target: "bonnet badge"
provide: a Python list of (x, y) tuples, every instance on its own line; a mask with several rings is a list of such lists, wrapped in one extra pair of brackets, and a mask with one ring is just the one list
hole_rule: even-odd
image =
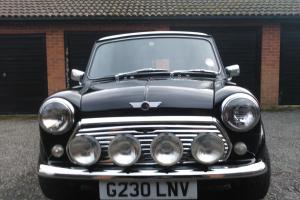
[(143, 110), (143, 111), (147, 111), (151, 108), (156, 108), (163, 102), (152, 102), (145, 101), (141, 102), (130, 102), (129, 104), (134, 108), (139, 108)]

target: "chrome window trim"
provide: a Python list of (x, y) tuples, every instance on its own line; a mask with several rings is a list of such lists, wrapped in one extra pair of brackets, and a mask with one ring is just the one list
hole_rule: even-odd
[(107, 40), (99, 42), (95, 44), (91, 54), (90, 57), (89, 61), (87, 65), (87, 69), (85, 74), (88, 80), (94, 80), (100, 78), (105, 78), (103, 77), (92, 78), (90, 75), (90, 70), (92, 66), (96, 53), (99, 47), (105, 44), (110, 43), (124, 41), (140, 39), (159, 38), (176, 38), (193, 39), (204, 40), (208, 42), (211, 46), (218, 66), (218, 70), (216, 72), (217, 77), (218, 75), (222, 74), (222, 73), (224, 69), (218, 50), (215, 45), (215, 43), (211, 41), (208, 37), (205, 37), (205, 35), (199, 36), (201, 35), (193, 35), (167, 34), (153, 34), (155, 35), (150, 35), (131, 37), (117, 38), (113, 40)]
[(146, 32), (128, 33), (124, 34), (120, 34), (109, 36), (108, 36), (98, 39), (98, 42), (101, 42), (107, 40), (112, 40), (121, 38), (134, 37), (140, 36), (157, 35), (183, 35), (200, 36), (210, 36), (205, 33), (196, 32), (182, 31), (146, 31)]

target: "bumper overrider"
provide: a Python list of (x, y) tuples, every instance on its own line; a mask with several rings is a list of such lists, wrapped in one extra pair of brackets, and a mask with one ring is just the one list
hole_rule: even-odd
[(129, 179), (142, 178), (149, 178), (153, 179), (157, 178), (161, 179), (176, 178), (190, 178), (198, 180), (225, 179), (240, 178), (256, 176), (260, 175), (266, 172), (267, 168), (265, 163), (263, 161), (260, 161), (249, 164), (234, 166), (219, 166), (210, 166), (207, 171), (201, 171), (189, 169), (176, 170), (168, 172), (166, 172), (155, 170), (143, 170), (131, 172), (127, 172), (122, 170), (113, 170), (91, 171), (85, 168), (75, 167), (77, 168), (72, 168), (60, 167), (48, 165), (43, 164), (39, 165), (38, 171), (38, 175), (43, 177), (54, 178), (70, 179), (87, 180), (106, 180), (118, 178), (125, 178)]

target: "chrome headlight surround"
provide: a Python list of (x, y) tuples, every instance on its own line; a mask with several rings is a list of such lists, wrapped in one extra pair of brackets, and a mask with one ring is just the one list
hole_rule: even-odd
[(108, 152), (109, 156), (113, 162), (115, 164), (119, 166), (126, 167), (130, 166), (136, 163), (140, 157), (141, 155), (141, 146), (139, 141), (133, 136), (129, 134), (124, 134), (126, 135), (119, 135), (114, 138), (110, 143), (108, 148)]
[(242, 93), (238, 93), (231, 95), (224, 100), (221, 106), (221, 116), (222, 120), (227, 127), (233, 131), (240, 132), (246, 132), (253, 128), (258, 122), (260, 118), (260, 108), (258, 103), (256, 99), (250, 95)]
[(192, 155), (196, 161), (200, 163), (205, 165), (209, 165), (213, 164), (217, 162), (223, 157), (225, 152), (224, 151), (225, 147), (223, 142), (221, 138), (214, 134), (206, 133), (202, 133), (197, 136), (194, 139), (192, 143), (191, 149)]
[(181, 158), (183, 154), (183, 146), (181, 140), (176, 136), (172, 133), (162, 133), (155, 137), (150, 146), (150, 152), (152, 157), (156, 163), (162, 166), (168, 167), (176, 164)]
[(99, 143), (94, 137), (88, 136), (76, 136), (69, 141), (66, 148), (68, 157), (71, 162), (75, 164), (77, 164), (81, 166), (90, 166), (96, 163), (99, 159), (101, 155), (101, 147)]
[(70, 130), (74, 123), (74, 108), (72, 104), (66, 100), (61, 98), (51, 98), (43, 103), (39, 110), (39, 118), (38, 116), (40, 126), (43, 130), (51, 134), (56, 135), (60, 135), (65, 133)]

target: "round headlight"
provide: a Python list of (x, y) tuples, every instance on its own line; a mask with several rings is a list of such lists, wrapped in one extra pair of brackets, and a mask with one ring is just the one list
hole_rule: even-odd
[(216, 163), (224, 154), (224, 144), (222, 140), (218, 136), (211, 134), (204, 134), (206, 133), (198, 135), (194, 140), (193, 140), (191, 149), (193, 157), (200, 163), (205, 164), (207, 165)]
[(97, 140), (90, 136), (76, 136), (75, 138), (71, 139), (72, 140), (68, 143), (67, 150), (69, 158), (73, 163), (78, 164), (82, 166), (89, 166), (97, 162), (100, 157), (101, 153), (101, 148), (99, 143)]
[(225, 99), (222, 104), (221, 109), (222, 113), (221, 116), (224, 123), (228, 128), (234, 131), (241, 132), (245, 132), (251, 129), (258, 123), (260, 116), (260, 110), (259, 105), (256, 99), (249, 95), (241, 93), (237, 93), (230, 96)]
[(60, 98), (52, 98), (43, 103), (39, 111), (39, 123), (42, 129), (47, 132), (55, 135), (62, 134), (68, 131), (72, 126), (74, 122), (74, 108), (71, 103), (64, 99)]
[(119, 166), (130, 166), (134, 164), (139, 158), (141, 154), (141, 147), (139, 141), (131, 135), (127, 134), (125, 135), (119, 135), (114, 138), (109, 145), (108, 151), (109, 155), (113, 162), (114, 163)]
[(175, 164), (181, 159), (183, 152), (183, 148), (182, 143), (178, 137), (171, 133), (163, 133), (159, 135), (152, 141), (151, 146), (151, 155), (154, 160), (160, 165), (165, 166), (171, 166)]

